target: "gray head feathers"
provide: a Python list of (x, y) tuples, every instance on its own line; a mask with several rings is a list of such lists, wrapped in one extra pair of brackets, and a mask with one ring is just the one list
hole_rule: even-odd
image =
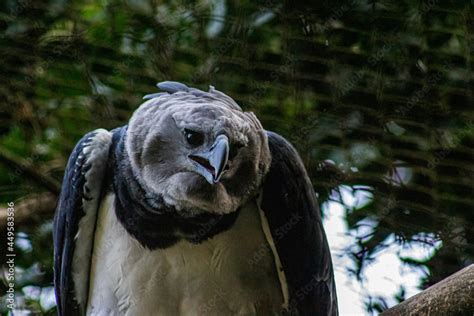
[[(182, 83), (168, 81), (157, 84), (163, 92), (146, 96), (148, 100), (137, 109), (129, 122), (125, 146), (129, 157), (133, 173), (145, 189), (162, 197), (165, 202), (179, 210), (198, 212), (204, 211), (223, 214), (233, 212), (248, 198), (256, 193), (269, 167), (271, 158), (264, 129), (254, 114), (250, 112), (244, 112), (233, 99), (211, 86), (208, 92), (189, 87)], [(229, 155), (226, 167), (219, 182), (213, 185), (209, 184), (200, 173), (196, 172), (195, 157), (207, 157), (216, 145), (221, 135), (227, 136)], [(197, 145), (190, 145), (185, 136), (191, 132), (199, 136), (200, 140)]]
[(209, 86), (209, 90), (208, 92), (195, 88), (189, 87), (182, 83), (174, 81), (165, 81), (157, 84), (157, 87), (164, 92), (155, 93), (146, 95), (142, 98), (147, 100), (157, 98), (168, 95), (178, 93), (187, 93), (194, 96), (199, 97), (206, 98), (210, 101), (214, 100), (223, 102), (232, 109), (237, 110), (242, 110), (238, 104), (231, 98), (222, 92), (215, 89), (214, 86)]
[(189, 91), (189, 86), (188, 88), (185, 84), (173, 81), (165, 81), (157, 84), (157, 87), (162, 90), (169, 93), (174, 93), (178, 91)]

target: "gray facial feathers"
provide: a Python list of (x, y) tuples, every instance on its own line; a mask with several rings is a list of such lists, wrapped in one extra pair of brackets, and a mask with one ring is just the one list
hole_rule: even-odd
[[(208, 92), (193, 88), (177, 82), (166, 81), (157, 85), (164, 92), (148, 95), (149, 100), (142, 104), (134, 113), (129, 123), (125, 145), (135, 177), (146, 190), (162, 196), (165, 202), (178, 209), (193, 212), (210, 212), (223, 214), (233, 212), (252, 195), (256, 195), (271, 162), (266, 133), (254, 114), (242, 111), (241, 107), (230, 97), (211, 86)], [(205, 156), (220, 134), (228, 136), (231, 156), (218, 184), (209, 184), (203, 176), (202, 168), (196, 173), (196, 164), (190, 157)], [(197, 146), (191, 146), (184, 135), (190, 131), (197, 133), (203, 141)]]

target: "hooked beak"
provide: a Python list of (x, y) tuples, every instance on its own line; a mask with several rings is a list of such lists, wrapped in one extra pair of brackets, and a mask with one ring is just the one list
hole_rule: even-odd
[(204, 177), (210, 184), (214, 184), (218, 183), (223, 172), (226, 166), (228, 161), (229, 151), (229, 142), (227, 136), (223, 135), (219, 135), (216, 139), (214, 143), (208, 151), (203, 153), (199, 153), (188, 156), (193, 162), (196, 168), (196, 171)]

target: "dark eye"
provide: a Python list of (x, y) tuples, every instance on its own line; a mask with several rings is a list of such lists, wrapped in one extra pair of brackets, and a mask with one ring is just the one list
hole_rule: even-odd
[(193, 146), (199, 146), (203, 144), (204, 140), (204, 135), (201, 133), (187, 129), (184, 129), (184, 135), (188, 143)]

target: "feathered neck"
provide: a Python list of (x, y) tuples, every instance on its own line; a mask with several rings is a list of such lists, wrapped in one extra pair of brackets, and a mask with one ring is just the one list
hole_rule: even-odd
[(112, 187), (116, 196), (115, 203), (115, 212), (120, 222), (128, 232), (133, 236), (144, 246), (151, 249), (164, 248), (170, 247), (182, 239), (195, 243), (199, 243), (211, 237), (232, 227), (238, 215), (239, 211), (228, 214), (214, 214), (208, 213), (184, 217), (172, 206), (165, 203), (162, 197), (155, 193), (151, 192), (141, 185), (132, 169), (128, 155), (125, 149), (125, 140), (127, 136), (127, 126), (113, 130), (113, 138), (110, 169), (113, 175)]

